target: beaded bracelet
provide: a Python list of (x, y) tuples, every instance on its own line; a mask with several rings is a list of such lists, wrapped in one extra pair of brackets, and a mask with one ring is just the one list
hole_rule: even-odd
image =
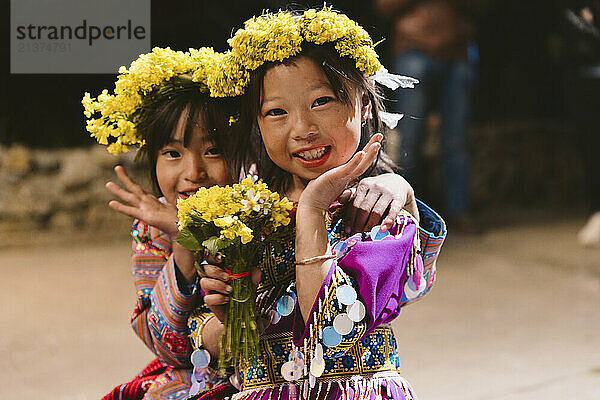
[(336, 258), (336, 256), (332, 254), (325, 254), (327, 255), (322, 255), (308, 258), (298, 261), (295, 262), (296, 265), (304, 265), (313, 263), (319, 261), (323, 261)]
[(196, 340), (196, 344), (197, 348), (203, 348), (202, 339), (202, 333), (205, 326), (210, 320), (216, 317), (215, 315), (210, 315), (203, 321), (199, 325), (197, 330), (198, 334)]

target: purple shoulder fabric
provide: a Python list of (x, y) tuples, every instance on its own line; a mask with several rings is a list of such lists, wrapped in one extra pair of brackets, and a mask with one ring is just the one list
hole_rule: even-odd
[[(380, 324), (389, 322), (398, 316), (406, 277), (404, 272), (412, 250), (417, 227), (411, 219), (404, 228), (400, 236), (397, 232), (397, 226), (392, 227), (390, 231), (395, 236), (393, 240), (359, 241), (354, 245), (338, 263), (343, 270), (356, 279), (360, 292), (360, 296), (364, 302), (369, 320), (367, 334)], [(422, 261), (420, 257), (415, 257), (415, 272), (422, 271)]]

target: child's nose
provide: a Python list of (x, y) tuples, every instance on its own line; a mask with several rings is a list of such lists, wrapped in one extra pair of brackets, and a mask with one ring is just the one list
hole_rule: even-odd
[(194, 182), (201, 182), (207, 178), (207, 173), (204, 162), (201, 157), (194, 156), (189, 158), (190, 159), (186, 166), (185, 176), (187, 180)]
[(305, 140), (314, 137), (318, 130), (317, 126), (306, 112), (298, 112), (295, 123), (293, 129), (294, 129), (293, 138), (297, 140)]

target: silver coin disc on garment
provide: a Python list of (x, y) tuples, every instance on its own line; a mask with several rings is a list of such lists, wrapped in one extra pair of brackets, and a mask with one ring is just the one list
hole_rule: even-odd
[(363, 303), (359, 300), (357, 300), (351, 305), (349, 307), (347, 311), (348, 317), (351, 321), (355, 322), (359, 322), (363, 320), (366, 314), (366, 309)]
[(426, 286), (426, 282), (424, 278), (420, 276), (420, 281), (418, 290), (414, 284), (413, 277), (409, 277), (406, 283), (405, 282), (404, 291), (405, 295), (408, 300), (411, 300), (416, 298), (422, 293)]
[(200, 369), (201, 368), (207, 368), (210, 363), (210, 358), (211, 360), (210, 354), (207, 350), (203, 349), (196, 349), (191, 355), (191, 361), (194, 366), (195, 367)]
[(291, 314), (293, 312), (295, 304), (295, 300), (291, 296), (287, 295), (284, 295), (278, 300), (277, 305), (277, 312), (282, 316), (287, 316)]
[(325, 364), (324, 359), (314, 357), (311, 361), (310, 370), (310, 374), (315, 377), (320, 377), (323, 373), (325, 369)]
[(297, 362), (292, 361), (288, 361), (282, 365), (281, 369), (281, 373), (283, 377), (286, 381), (295, 381), (299, 379), (302, 375), (303, 369), (303, 364), (302, 366)]
[(333, 325), (335, 331), (341, 335), (345, 335), (351, 332), (354, 327), (354, 322), (348, 318), (348, 314), (344, 313), (340, 313), (334, 318)]
[(324, 354), (324, 350), (322, 345), (321, 343), (317, 343), (315, 347), (315, 358), (318, 358), (323, 359)]
[(340, 303), (344, 305), (350, 305), (354, 303), (357, 299), (357, 294), (354, 288), (347, 284), (339, 286), (336, 290), (336, 295)]
[(270, 323), (271, 324), (276, 324), (280, 321), (281, 317), (281, 315), (274, 309), (273, 309), (269, 311)]
[(337, 346), (341, 343), (342, 337), (334, 328), (333, 326), (329, 326), (324, 329), (322, 334), (323, 344), (328, 347), (332, 348)]

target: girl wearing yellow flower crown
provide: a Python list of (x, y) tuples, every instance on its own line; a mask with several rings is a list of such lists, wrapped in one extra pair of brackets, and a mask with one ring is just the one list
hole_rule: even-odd
[[(218, 69), (224, 56), (206, 48), (184, 52), (155, 48), (151, 53), (142, 55), (127, 69), (122, 66), (113, 94), (105, 90), (95, 99), (86, 93), (83, 100), (88, 131), (113, 154), (129, 150), (127, 146), (140, 146), (139, 155), (144, 159), (153, 184), (161, 197), (156, 197), (134, 182), (120, 165), (115, 170), (123, 188), (111, 182), (107, 183), (107, 189), (120, 200), (109, 203), (112, 208), (135, 219), (132, 230), (134, 254), (132, 258), (133, 272), (138, 298), (131, 322), (134, 331), (158, 357), (135, 379), (114, 389), (106, 398), (164, 398), (181, 399), (200, 390), (198, 382), (205, 381), (204, 390), (219, 391), (225, 395), (233, 390), (206, 368), (193, 369), (190, 358), (191, 346), (187, 336), (187, 318), (200, 300), (192, 254), (173, 240), (178, 233), (176, 199), (187, 197), (201, 187), (230, 184), (233, 180), (226, 157), (222, 153), (236, 125), (237, 105), (235, 100), (209, 97), (207, 82), (214, 80), (212, 73)], [(370, 197), (355, 203), (361, 207), (353, 213), (354, 226), (374, 226), (391, 202), (410, 202), (411, 188), (399, 176), (388, 174), (362, 181), (358, 187), (358, 199)], [(222, 325), (208, 313), (197, 312), (204, 317), (190, 326), (209, 340), (218, 337)], [(216, 296), (212, 289), (207, 288), (208, 299)], [(196, 347), (201, 341), (197, 334), (193, 339)]]
[[(200, 301), (193, 253), (173, 240), (178, 232), (176, 203), (178, 198), (186, 198), (202, 187), (231, 184), (233, 180), (222, 149), (231, 129), (237, 106), (233, 100), (210, 98), (202, 73), (210, 70), (216, 53), (206, 48), (184, 52), (155, 48), (151, 53), (142, 55), (127, 69), (122, 67), (112, 95), (105, 91), (95, 100), (86, 93), (83, 102), (88, 120), (88, 129), (99, 142), (106, 145), (112, 154), (128, 150), (127, 145), (141, 145), (138, 155), (143, 158), (156, 190), (162, 197), (157, 198), (132, 180), (120, 165), (115, 170), (123, 188), (109, 181), (106, 188), (122, 202), (114, 200), (108, 204), (117, 211), (135, 218), (132, 230), (134, 253), (132, 257), (133, 273), (138, 299), (131, 321), (132, 328), (150, 350), (158, 356), (140, 375), (127, 383), (116, 387), (104, 399), (165, 398), (182, 399), (187, 397), (192, 383), (192, 371), (189, 356), (191, 349), (188, 337), (187, 320), (190, 312)], [(225, 379), (209, 376), (205, 389), (218, 387), (229, 393), (236, 391)]]
[[(363, 399), (411, 399), (416, 397), (409, 385), (399, 374), (399, 356), (390, 323), (398, 316), (401, 307), (425, 295), (435, 281), (435, 262), (446, 233), (443, 220), (425, 205), (419, 204), (419, 210), (400, 211), (405, 201), (386, 203), (392, 211), (392, 219), (353, 235), (351, 223), (336, 200), (354, 181), (377, 173), (387, 167), (381, 152), (383, 121), (392, 124), (401, 117), (384, 112), (375, 88), (375, 82), (397, 87), (414, 85), (414, 80), (389, 74), (379, 63), (370, 38), (363, 29), (344, 15), (326, 8), (320, 11), (266, 13), (250, 20), (228, 41), (232, 49), (221, 58), (222, 66), (209, 84), (212, 94), (221, 96), (244, 94), (234, 159), (242, 169), (256, 162), (259, 177), (298, 205), (294, 217), (296, 231), (276, 246), (267, 249), (259, 265), (263, 275), (257, 287), (257, 312), (269, 321), (260, 338), (260, 354), (238, 362), (236, 375), (241, 391), (232, 399)], [(202, 289), (220, 292), (219, 296), (206, 297), (205, 302), (218, 317), (222, 315), (228, 287), (218, 267), (209, 265), (201, 282)], [(199, 334), (196, 315), (189, 322), (192, 338)], [(205, 348), (214, 347), (214, 343), (204, 340)], [(420, 213), (421, 228), (415, 217)]]

